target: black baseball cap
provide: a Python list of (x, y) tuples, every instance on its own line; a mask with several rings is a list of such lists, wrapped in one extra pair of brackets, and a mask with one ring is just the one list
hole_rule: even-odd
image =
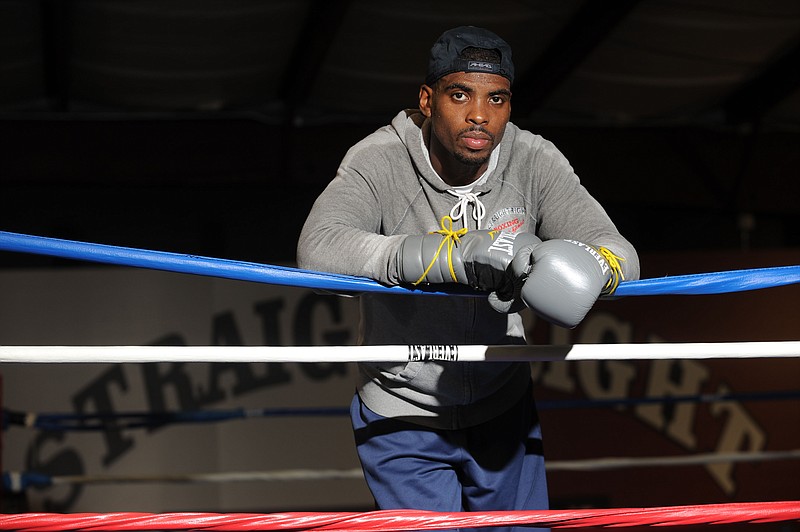
[[(444, 32), (437, 40), (431, 48), (427, 75), (424, 83), (430, 86), (443, 76), (455, 72), (483, 72), (501, 75), (513, 83), (514, 73), (514, 68), (510, 46), (501, 38), (489, 30), (472, 26), (460, 26)], [(500, 63), (464, 59), (460, 57), (463, 51), (470, 47), (495, 50), (500, 54)]]

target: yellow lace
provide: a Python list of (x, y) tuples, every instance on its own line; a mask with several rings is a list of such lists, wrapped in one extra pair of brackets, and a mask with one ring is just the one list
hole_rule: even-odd
[(456, 243), (460, 242), (460, 237), (467, 233), (467, 229), (463, 228), (457, 231), (452, 231), (453, 221), (450, 216), (444, 216), (441, 220), (441, 225), (442, 229), (428, 233), (431, 234), (440, 234), (444, 237), (441, 241), (437, 250), (434, 256), (422, 275), (413, 285), (415, 286), (419, 284), (424, 280), (428, 273), (437, 261), (444, 246), (447, 245), (447, 259), (448, 265), (453, 282), (458, 282), (452, 263), (452, 250)]
[(599, 247), (598, 252), (604, 257), (611, 269), (612, 275), (602, 292), (603, 295), (610, 295), (614, 293), (620, 282), (624, 280), (624, 276), (622, 271), (622, 267), (620, 261), (624, 262), (625, 259), (616, 255), (608, 249), (604, 247)]

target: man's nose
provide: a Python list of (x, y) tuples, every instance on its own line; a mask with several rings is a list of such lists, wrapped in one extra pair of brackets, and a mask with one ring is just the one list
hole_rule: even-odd
[(486, 111), (485, 105), (481, 102), (475, 100), (470, 107), (467, 117), (468, 122), (475, 124), (486, 124), (488, 121), (488, 114)]

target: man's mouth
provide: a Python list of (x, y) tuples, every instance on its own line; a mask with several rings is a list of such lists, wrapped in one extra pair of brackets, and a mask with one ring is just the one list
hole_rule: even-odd
[(479, 150), (485, 148), (489, 144), (490, 140), (485, 138), (468, 137), (464, 137), (464, 141), (468, 147), (475, 150)]
[(483, 131), (477, 130), (468, 130), (462, 134), (462, 138), (467, 147), (474, 150), (479, 150), (483, 149), (490, 144), (493, 139), (491, 135)]

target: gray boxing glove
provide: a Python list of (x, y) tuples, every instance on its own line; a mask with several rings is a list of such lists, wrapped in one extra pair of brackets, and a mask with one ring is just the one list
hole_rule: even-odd
[(512, 233), (491, 230), (455, 231), (443, 227), (443, 230), (425, 235), (412, 235), (405, 238), (398, 251), (398, 263), (399, 275), (402, 281), (416, 285), (423, 283), (455, 283), (464, 284), (479, 290), (494, 292), (499, 289), (503, 290), (502, 299), (508, 299), (513, 291), (513, 282), (508, 268), (514, 256), (519, 251), (541, 241), (531, 233)]
[[(521, 296), (521, 292), (528, 274), (517, 276), (510, 263), (506, 268), (506, 274), (488, 296), (488, 301), (493, 309), (501, 313), (515, 313), (519, 312), (527, 307)], [(525, 261), (535, 247), (543, 241), (531, 233), (524, 233), (516, 238), (516, 243), (521, 245), (514, 246), (514, 257), (511, 261)], [(518, 255), (521, 259), (515, 259)]]
[(562, 327), (573, 328), (579, 324), (601, 295), (613, 293), (623, 275), (618, 260), (625, 260), (614, 255), (605, 248), (598, 248), (573, 240), (550, 240), (521, 251), (512, 262), (511, 269), (515, 275), (525, 279), (521, 291), (521, 298), (527, 306), (544, 319)]

